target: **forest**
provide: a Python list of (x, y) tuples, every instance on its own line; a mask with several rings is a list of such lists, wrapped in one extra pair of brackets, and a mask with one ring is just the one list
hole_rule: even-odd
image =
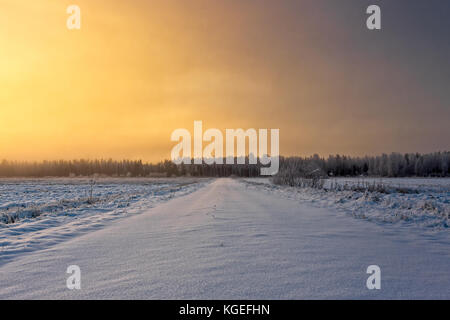
[[(81, 159), (79, 160), (65, 160), (34, 162), (25, 162), (4, 160), (0, 162), (0, 177), (70, 177), (93, 176), (130, 177), (159, 177), (182, 176), (223, 177), (227, 176), (256, 177), (260, 175), (261, 164), (235, 164), (212, 165), (202, 164), (183, 164), (177, 165), (168, 160), (157, 163), (147, 163), (140, 160), (127, 160), (99, 159), (93, 160)], [(398, 153), (384, 154), (377, 156), (354, 157), (342, 155), (331, 155), (326, 158), (315, 155), (308, 157), (280, 157), (280, 166), (279, 175), (305, 176), (313, 175), (322, 177), (333, 176), (368, 176), (391, 177), (450, 177), (450, 151), (423, 154), (415, 153), (402, 154)]]

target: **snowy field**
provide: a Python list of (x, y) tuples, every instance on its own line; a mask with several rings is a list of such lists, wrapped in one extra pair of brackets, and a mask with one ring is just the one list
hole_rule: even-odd
[[(2, 221), (0, 227), (0, 299), (342, 299), (450, 299), (450, 234), (448, 226), (449, 194), (446, 190), (449, 180), (421, 180), (420, 186), (415, 180), (394, 180), (395, 184), (405, 184), (417, 191), (384, 193), (352, 191), (303, 189), (272, 185), (268, 179), (187, 179), (126, 180), (108, 179), (96, 182), (91, 197), (89, 180), (66, 179), (36, 180), (3, 180), (1, 184), (1, 199)], [(381, 268), (381, 290), (370, 290), (366, 288), (367, 266), (376, 264)], [(71, 290), (66, 287), (67, 269), (71, 265), (78, 265), (81, 271), (81, 290)]]
[[(255, 188), (287, 198), (305, 202), (317, 207), (333, 208), (347, 213), (353, 217), (383, 224), (399, 224), (405, 227), (416, 227), (425, 232), (449, 232), (450, 220), (450, 178), (339, 178), (327, 179), (322, 190), (274, 185), (269, 178), (243, 179), (249, 188)], [(382, 192), (365, 190), (372, 188), (381, 188)]]
[(15, 256), (23, 253), (45, 248), (74, 236), (101, 228), (110, 222), (119, 218), (137, 214), (157, 204), (178, 196), (190, 193), (207, 183), (209, 179), (193, 179), (185, 178), (181, 179), (113, 178), (100, 178), (96, 179), (78, 178), (65, 179), (60, 177), (49, 179), (0, 179), (0, 265)]
[[(0, 266), (0, 298), (37, 299), (302, 299), (375, 299), (450, 299), (450, 233), (444, 230), (425, 236), (417, 230), (400, 224), (373, 223), (363, 219), (355, 219), (344, 210), (338, 210), (334, 207), (318, 208), (293, 196), (296, 192), (282, 188), (268, 189), (269, 184), (243, 182), (237, 179), (217, 179), (192, 193), (156, 205), (138, 214), (55, 244), (43, 250), (37, 250), (20, 255)], [(66, 287), (66, 268), (71, 265), (78, 265), (81, 271), (81, 290), (71, 290)], [(374, 264), (381, 268), (381, 290), (367, 290), (367, 267)]]

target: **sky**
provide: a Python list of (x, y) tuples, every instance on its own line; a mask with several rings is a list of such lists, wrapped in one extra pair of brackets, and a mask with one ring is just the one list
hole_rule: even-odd
[[(193, 120), (202, 120), (204, 128), (280, 129), (280, 153), (284, 155), (340, 154), (359, 155), (399, 152), (430, 152), (450, 149), (450, 2), (438, 0), (369, 0), (278, 0), (146, 0), (0, 0), (0, 158), (31, 161), (49, 159), (98, 158), (160, 160), (168, 158), (175, 143), (169, 140), (174, 129), (185, 128), (193, 132)], [(371, 31), (366, 28), (366, 8), (373, 3), (381, 7), (382, 30)], [(76, 3), (81, 9), (81, 30), (68, 30), (66, 7)]]

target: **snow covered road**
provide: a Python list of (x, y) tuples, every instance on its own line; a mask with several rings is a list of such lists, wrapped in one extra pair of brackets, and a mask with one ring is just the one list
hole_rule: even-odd
[[(121, 220), (104, 228), (72, 239), (47, 249), (23, 255), (0, 267), (0, 298), (39, 299), (216, 299), (240, 299), (401, 298), (450, 299), (450, 237), (447, 232), (430, 237), (393, 226), (380, 225), (352, 218), (345, 214), (328, 209), (314, 208), (296, 201), (261, 192), (234, 179), (219, 179), (195, 192), (159, 205), (142, 214)], [(367, 267), (375, 264), (381, 267), (381, 290), (366, 289)], [(69, 290), (66, 286), (68, 265), (78, 265), (81, 270), (81, 290)]]

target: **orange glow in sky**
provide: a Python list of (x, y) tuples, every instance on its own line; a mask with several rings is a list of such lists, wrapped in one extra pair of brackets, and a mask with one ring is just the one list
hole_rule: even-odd
[[(348, 50), (348, 42), (363, 46), (364, 37), (348, 35), (336, 28), (341, 21), (333, 16), (333, 11), (315, 7), (315, 2), (309, 1), (294, 14), (287, 4), (272, 8), (250, 1), (135, 1), (91, 0), (62, 1), (46, 0), (33, 1), (1, 0), (0, 6), (0, 159), (27, 160), (88, 158), (142, 159), (154, 162), (168, 157), (174, 143), (170, 141), (170, 133), (177, 128), (192, 129), (194, 120), (202, 120), (205, 128), (280, 128), (280, 153), (287, 155), (327, 154), (332, 153), (360, 154), (396, 151), (435, 151), (437, 146), (426, 142), (439, 134), (442, 123), (417, 108), (414, 116), (398, 110), (405, 105), (427, 101), (428, 95), (408, 96), (403, 91), (420, 92), (421, 80), (412, 76), (407, 65), (398, 65), (394, 71), (391, 67), (402, 57), (381, 57), (362, 51)], [(81, 7), (82, 30), (66, 29), (67, 6), (74, 3)], [(360, 25), (363, 33), (364, 21), (357, 20), (354, 26)], [(410, 135), (419, 137), (412, 144)], [(370, 41), (388, 41), (377, 38)], [(383, 88), (387, 78), (390, 84)]]

